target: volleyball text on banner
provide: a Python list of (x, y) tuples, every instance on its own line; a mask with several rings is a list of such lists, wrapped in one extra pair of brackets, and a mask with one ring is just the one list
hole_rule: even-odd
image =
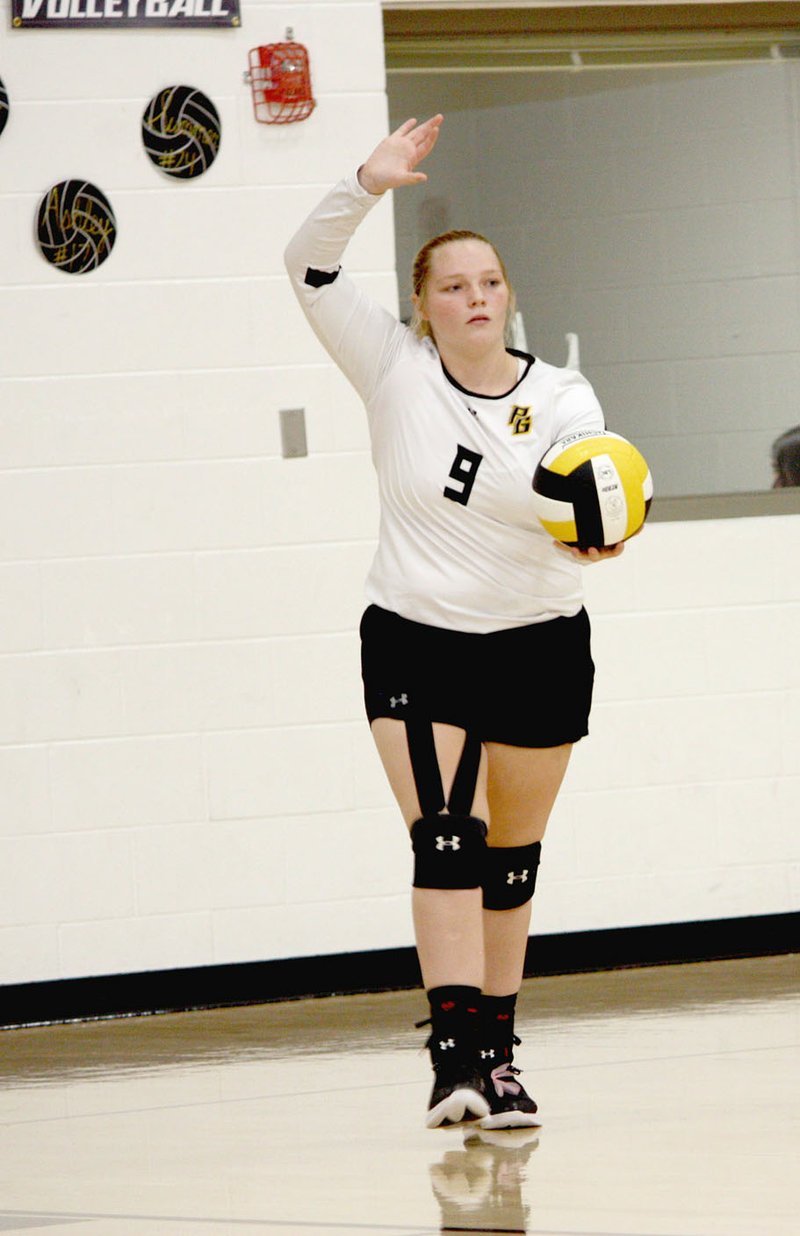
[(205, 27), (237, 27), (241, 25), (240, 0), (12, 0), (12, 28), (82, 28), (167, 27), (178, 29)]

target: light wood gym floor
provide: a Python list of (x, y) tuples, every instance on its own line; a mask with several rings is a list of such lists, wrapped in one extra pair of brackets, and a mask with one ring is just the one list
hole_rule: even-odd
[(101, 1236), (415, 1236), (449, 1232), (527, 1232), (534, 1236), (797, 1236), (800, 1231), (800, 957), (781, 957), (527, 980), (520, 999), (523, 1079), (540, 1104), (542, 1130), (484, 1134), (467, 1127), (426, 1132), (422, 1124), (431, 1075), (414, 1022), (425, 1015), (422, 992), (358, 996), (0, 1032), (0, 1231)]

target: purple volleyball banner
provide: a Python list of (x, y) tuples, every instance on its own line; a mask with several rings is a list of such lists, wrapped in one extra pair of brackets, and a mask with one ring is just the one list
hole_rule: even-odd
[(12, 27), (17, 29), (30, 28), (77, 28), (168, 27), (172, 28), (223, 27), (238, 27), (241, 23), (240, 0), (12, 0)]

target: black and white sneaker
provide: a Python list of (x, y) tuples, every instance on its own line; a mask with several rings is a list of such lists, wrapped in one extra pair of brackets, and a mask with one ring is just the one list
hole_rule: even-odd
[(434, 1066), (434, 1082), (425, 1121), (427, 1129), (490, 1118), (490, 1105), (484, 1093), (484, 1084), (480, 1073), (472, 1065), (455, 1062)]
[(483, 1073), (484, 1092), (488, 1101), (489, 1111), (480, 1121), (480, 1127), (484, 1129), (505, 1129), (539, 1127), (542, 1123), (538, 1115), (537, 1105), (517, 1079), (520, 1073), (519, 1069), (509, 1063), (503, 1063), (489, 1071)]
[(434, 1081), (425, 1122), (428, 1129), (477, 1120), (489, 1114), (490, 1108), (484, 1093), (483, 1075), (476, 1062), (476, 1038), (479, 1020), (480, 989), (467, 986), (450, 985), (433, 988), (428, 993), (431, 1017), (417, 1023), (417, 1027), (430, 1024), (431, 1032), (426, 1044), (434, 1073)]

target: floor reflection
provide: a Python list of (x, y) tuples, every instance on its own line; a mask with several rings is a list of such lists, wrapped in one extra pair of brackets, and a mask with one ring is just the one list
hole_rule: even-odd
[(529, 1158), (539, 1145), (539, 1129), (483, 1130), (477, 1127), (462, 1134), (464, 1142), (456, 1148), (448, 1149), (430, 1168), (431, 1187), (441, 1213), (440, 1228), (441, 1233), (526, 1233), (530, 1209), (523, 1197)]

